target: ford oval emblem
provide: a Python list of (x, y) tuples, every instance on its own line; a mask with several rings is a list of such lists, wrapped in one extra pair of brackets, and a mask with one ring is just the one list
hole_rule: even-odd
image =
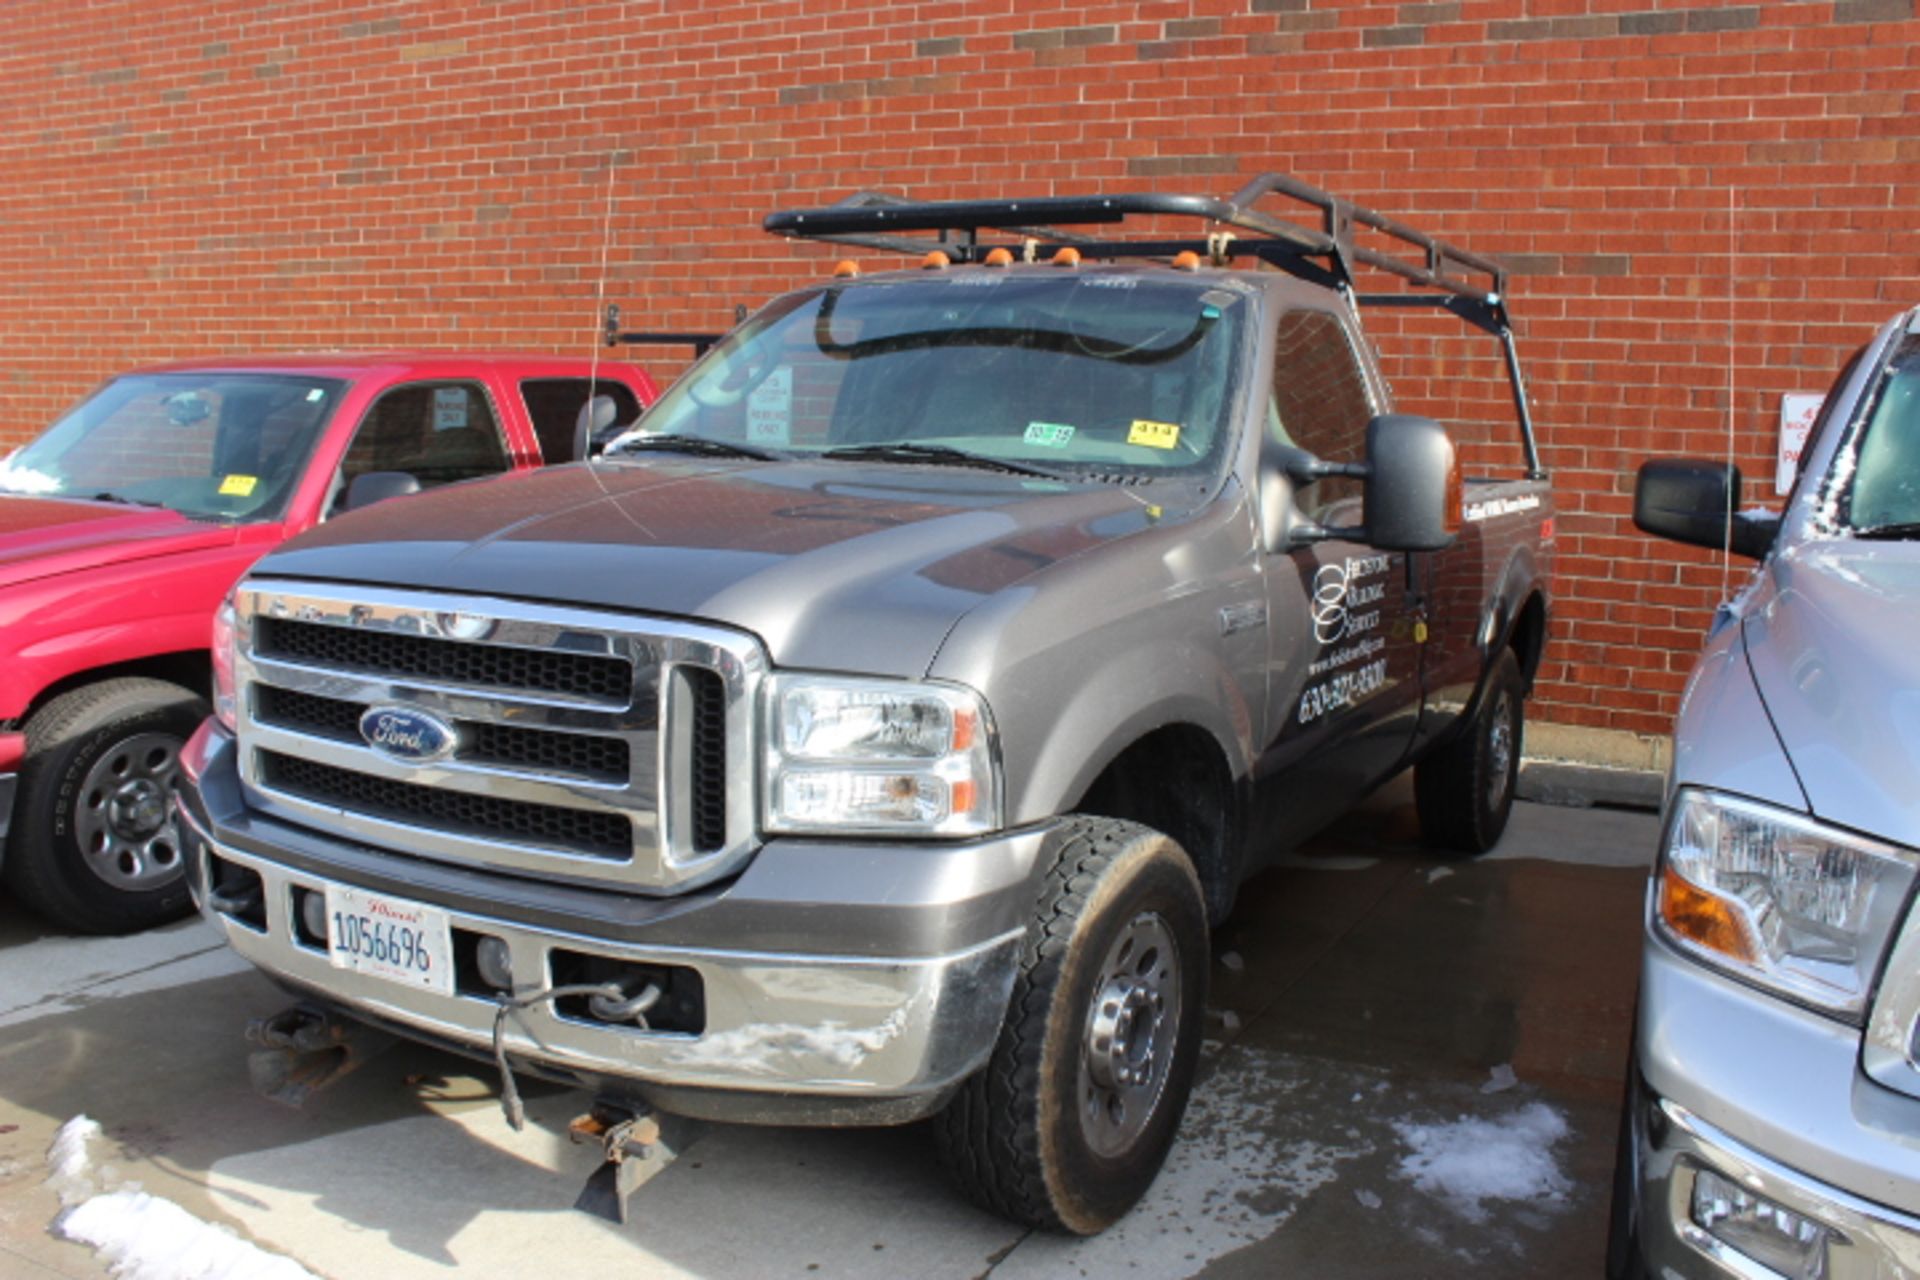
[(415, 710), (391, 707), (374, 707), (367, 710), (359, 720), (359, 731), (364, 740), (376, 750), (396, 759), (412, 763), (428, 763), (444, 759), (452, 753), (457, 744), (457, 732), (452, 726), (434, 716)]

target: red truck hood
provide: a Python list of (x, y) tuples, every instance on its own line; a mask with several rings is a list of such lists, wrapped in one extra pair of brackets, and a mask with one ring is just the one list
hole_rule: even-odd
[(173, 511), (80, 500), (0, 496), (0, 587), (81, 569), (234, 542), (236, 534), (232, 527), (192, 521)]

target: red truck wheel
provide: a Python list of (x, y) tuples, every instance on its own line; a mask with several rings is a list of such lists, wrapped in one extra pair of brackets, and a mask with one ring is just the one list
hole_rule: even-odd
[(132, 932), (184, 915), (190, 909), (181, 844), (170, 808), (182, 746), (208, 712), (204, 701), (187, 689), (150, 678), (120, 678), (70, 691), (51, 700), (26, 725), (27, 749), (5, 863), (5, 879), (10, 891), (53, 923), (76, 932), (99, 934)]

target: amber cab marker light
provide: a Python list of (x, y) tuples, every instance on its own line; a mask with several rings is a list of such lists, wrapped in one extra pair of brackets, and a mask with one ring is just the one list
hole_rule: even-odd
[(984, 260), (984, 265), (991, 267), (1005, 267), (1011, 264), (1013, 260), (1012, 252), (1004, 247), (996, 247), (987, 254)]
[(1443, 529), (1449, 535), (1458, 535), (1464, 521), (1464, 483), (1463, 474), (1457, 451), (1449, 444), (1449, 465), (1444, 502), (1445, 506), (1443, 522)]
[(1189, 250), (1178, 253), (1172, 260), (1171, 265), (1174, 269), (1189, 271), (1197, 271), (1201, 260), (1196, 252)]
[(1658, 906), (1662, 920), (1675, 935), (1711, 950), (1749, 964), (1759, 963), (1747, 925), (1728, 903), (1695, 887), (1670, 866), (1663, 870)]
[(857, 262), (851, 259), (843, 259), (836, 263), (833, 270), (833, 277), (838, 278), (856, 278), (860, 273), (860, 268)]
[(1054, 266), (1071, 268), (1079, 265), (1081, 261), (1081, 252), (1073, 246), (1063, 246), (1056, 251), (1051, 260)]
[(936, 249), (926, 253), (921, 260), (920, 264), (923, 269), (932, 270), (944, 269), (951, 265), (951, 259), (945, 252)]

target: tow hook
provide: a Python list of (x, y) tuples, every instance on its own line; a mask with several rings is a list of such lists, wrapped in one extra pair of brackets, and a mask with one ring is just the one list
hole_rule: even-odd
[(587, 1113), (575, 1118), (568, 1126), (569, 1139), (576, 1144), (599, 1143), (605, 1159), (588, 1179), (573, 1207), (581, 1211), (625, 1226), (629, 1219), (629, 1198), (643, 1184), (670, 1164), (696, 1137), (700, 1128), (696, 1122), (598, 1098)]
[(248, 1055), (250, 1081), (259, 1095), (291, 1107), (300, 1107), (310, 1098), (397, 1042), (395, 1036), (303, 1002), (271, 1016), (250, 1021), (245, 1034), (248, 1042), (262, 1047)]

